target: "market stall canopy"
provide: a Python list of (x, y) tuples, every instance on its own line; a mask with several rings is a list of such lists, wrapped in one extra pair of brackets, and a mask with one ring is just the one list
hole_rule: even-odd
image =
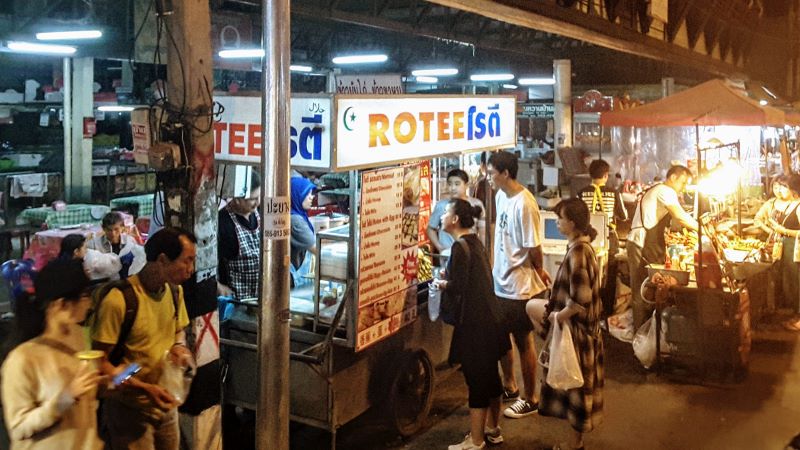
[(729, 85), (725, 80), (714, 79), (652, 103), (627, 110), (605, 112), (601, 113), (600, 122), (603, 126), (657, 127), (692, 126), (696, 125), (705, 126), (784, 126), (787, 122), (787, 118), (783, 111), (773, 107), (760, 105), (757, 101), (750, 98), (741, 90)]

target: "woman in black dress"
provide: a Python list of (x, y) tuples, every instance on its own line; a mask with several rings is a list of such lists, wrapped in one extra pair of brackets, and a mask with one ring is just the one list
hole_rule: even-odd
[[(568, 419), (573, 431), (569, 442), (557, 444), (553, 450), (584, 449), (583, 434), (592, 430), (602, 422), (604, 373), (604, 351), (600, 323), (602, 304), (600, 293), (600, 273), (594, 250), (590, 244), (597, 234), (590, 224), (590, 216), (587, 206), (578, 198), (561, 201), (554, 209), (559, 218), (557, 224), (560, 232), (569, 238), (566, 256), (555, 277), (549, 301), (536, 299), (529, 301), (525, 307), (536, 328), (546, 330), (556, 320), (565, 327), (569, 326), (584, 381), (583, 387), (566, 390), (557, 390), (542, 381), (539, 415)], [(548, 369), (544, 368), (543, 381), (547, 378)]]
[(451, 299), (458, 299), (459, 307), (455, 308), (456, 323), (451, 343), (449, 360), (451, 364), (460, 363), (469, 390), (470, 432), (461, 443), (449, 446), (449, 450), (483, 449), (487, 441), (495, 445), (504, 441), (498, 424), (503, 387), (498, 370), (498, 361), (510, 348), (508, 334), (503, 332), (498, 302), (494, 294), (493, 283), (488, 256), (484, 247), (472, 230), (476, 220), (482, 213), (482, 209), (460, 199), (452, 199), (441, 219), (441, 228), (452, 235), (454, 239), (445, 279), (435, 281), (438, 288), (444, 290), (443, 295)]

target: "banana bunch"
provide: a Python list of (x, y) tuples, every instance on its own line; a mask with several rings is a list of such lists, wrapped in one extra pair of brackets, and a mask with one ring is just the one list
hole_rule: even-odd
[(432, 279), (432, 260), (430, 255), (421, 248), (418, 251), (418, 268), (417, 277), (419, 282), (423, 282)]

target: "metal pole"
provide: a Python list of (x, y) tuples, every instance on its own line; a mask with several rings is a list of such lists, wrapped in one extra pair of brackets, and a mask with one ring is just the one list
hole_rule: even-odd
[(700, 145), (700, 134), (699, 124), (696, 123), (695, 129), (696, 137), (697, 167), (697, 179), (695, 183), (697, 187), (695, 195), (697, 199), (696, 217), (698, 225), (698, 229), (697, 233), (698, 237), (698, 257), (695, 278), (699, 289), (702, 288), (701, 283), (701, 278), (703, 262), (702, 239), (702, 235), (701, 208), (702, 204), (700, 185), (700, 179), (703, 175), (702, 170), (702, 151)]
[(261, 161), (263, 177), (262, 192), (264, 216), (261, 240), (262, 258), (261, 271), (262, 275), (260, 319), (258, 323), (258, 393), (256, 416), (256, 448), (260, 450), (289, 450), (289, 269), (289, 188), (290, 72), (290, 11), (289, 0), (269, 0), (262, 3), (262, 46), (265, 52), (262, 62), (262, 157)]
[(66, 56), (63, 60), (63, 123), (64, 145), (64, 176), (63, 180), (65, 192), (64, 197), (66, 201), (72, 201), (71, 188), (72, 190), (72, 154), (73, 150), (72, 129), (72, 59)]

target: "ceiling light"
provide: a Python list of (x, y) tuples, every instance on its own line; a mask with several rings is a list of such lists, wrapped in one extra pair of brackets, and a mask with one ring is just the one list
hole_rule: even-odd
[(416, 76), (414, 80), (418, 83), (435, 83), (439, 82), (437, 77), (425, 76)]
[(98, 30), (77, 30), (73, 31), (43, 32), (36, 34), (36, 40), (68, 40), (91, 39), (96, 39), (102, 37), (102, 32)]
[(759, 104), (762, 106), (766, 106), (768, 105), (768, 101), (764, 99), (760, 99), (762, 100), (759, 100)]
[(506, 81), (514, 79), (514, 75), (509, 73), (498, 73), (494, 74), (474, 74), (469, 77), (473, 81)]
[(518, 86), (513, 84), (503, 84), (502, 87), (506, 89), (517, 89)]
[(225, 59), (250, 58), (259, 58), (263, 57), (265, 53), (263, 49), (259, 48), (253, 48), (249, 49), (236, 49), (222, 50), (218, 52), (218, 57)]
[(21, 53), (42, 54), (65, 55), (73, 55), (77, 50), (75, 47), (70, 46), (58, 45), (42, 44), (14, 41), (10, 41), (5, 44), (7, 49), (13, 52)]
[(134, 110), (136, 108), (133, 106), (111, 105), (107, 105), (105, 106), (99, 106), (97, 109), (104, 112), (129, 112)]
[(426, 69), (414, 70), (410, 73), (415, 77), (426, 76), (450, 76), (457, 75), (459, 71), (455, 68), (437, 68), (433, 69)]
[(335, 64), (345, 65), (346, 64), (378, 63), (386, 62), (388, 59), (387, 55), (383, 54), (365, 54), (363, 55), (358, 55), (338, 56), (333, 58), (332, 61)]
[(519, 84), (524, 86), (535, 85), (555, 85), (555, 80), (551, 77), (549, 78), (520, 78), (518, 81)]
[(290, 70), (296, 72), (301, 72), (306, 73), (311, 72), (313, 68), (311, 66), (305, 65), (290, 65)]

